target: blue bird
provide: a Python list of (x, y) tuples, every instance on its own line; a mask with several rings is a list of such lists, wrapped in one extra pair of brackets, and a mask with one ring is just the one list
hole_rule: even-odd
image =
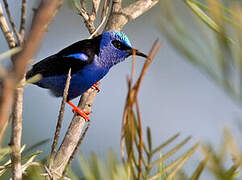
[(131, 47), (131, 44), (128, 38), (124, 33), (117, 31), (108, 31), (92, 39), (88, 39), (77, 42), (65, 48), (56, 54), (52, 55), (33, 65), (32, 69), (28, 71), (26, 75), (26, 80), (38, 74), (42, 74), (42, 79), (34, 83), (36, 85), (40, 87), (48, 89), (57, 97), (63, 96), (63, 93), (69, 70), (71, 67), (71, 80), (68, 93), (67, 100), (68, 104), (70, 104), (78, 114), (82, 116), (87, 120), (89, 120), (87, 113), (79, 109), (69, 101), (83, 94), (87, 90), (98, 82), (107, 74), (111, 67), (118, 63), (123, 61), (132, 54), (133, 50), (135, 51), (137, 56), (147, 57), (146, 55)]

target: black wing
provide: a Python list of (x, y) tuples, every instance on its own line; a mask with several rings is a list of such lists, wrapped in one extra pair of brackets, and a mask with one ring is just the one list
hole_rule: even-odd
[[(101, 38), (101, 35), (91, 39), (83, 40), (75, 43), (67, 47), (56, 54), (48, 57), (41, 61), (35, 64), (30, 71), (27, 72), (26, 79), (28, 79), (32, 77), (37, 74), (41, 74), (44, 77), (67, 74), (70, 68), (71, 68), (72, 75), (73, 74), (80, 70), (88, 64), (92, 63), (94, 56), (99, 54), (99, 50)], [(78, 54), (84, 54), (84, 57), (86, 54), (87, 59), (83, 60), (76, 57), (76, 55), (80, 55)]]

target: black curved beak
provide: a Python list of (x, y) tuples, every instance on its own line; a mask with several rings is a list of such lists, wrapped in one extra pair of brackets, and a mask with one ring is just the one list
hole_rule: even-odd
[(125, 51), (130, 55), (134, 54), (133, 53), (134, 50), (136, 52), (134, 53), (138, 56), (142, 56), (141, 57), (147, 58), (147, 55), (143, 53), (136, 49), (129, 49)]

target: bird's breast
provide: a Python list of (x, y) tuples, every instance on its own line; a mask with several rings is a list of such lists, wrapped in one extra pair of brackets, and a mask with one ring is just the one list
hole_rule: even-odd
[(69, 90), (70, 99), (72, 99), (82, 94), (94, 84), (98, 82), (100, 80), (106, 75), (109, 70), (109, 69), (91, 65), (87, 65), (85, 68), (72, 75)]

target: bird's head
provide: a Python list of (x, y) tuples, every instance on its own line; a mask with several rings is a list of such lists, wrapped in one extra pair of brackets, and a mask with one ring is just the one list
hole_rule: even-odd
[(144, 54), (135, 49), (133, 49), (130, 42), (128, 38), (124, 33), (117, 31), (106, 31), (108, 32), (104, 32), (101, 36), (102, 36), (100, 43), (100, 47), (99, 60), (102, 65), (107, 67), (111, 67), (116, 64), (123, 61), (132, 54), (133, 51), (135, 51), (137, 56), (141, 56), (146, 58), (147, 56)]

